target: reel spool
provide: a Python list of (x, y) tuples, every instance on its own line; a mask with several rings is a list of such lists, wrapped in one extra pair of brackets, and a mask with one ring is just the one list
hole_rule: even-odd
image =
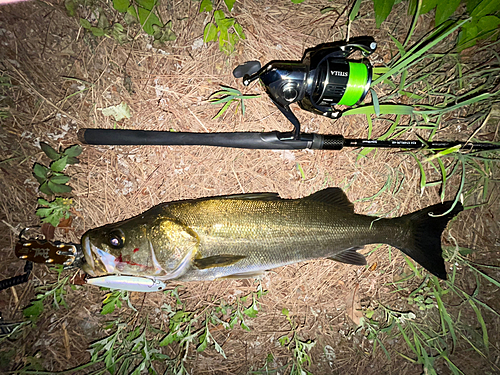
[(375, 52), (377, 45), (373, 38), (369, 37), (354, 38), (348, 43), (334, 43), (322, 44), (306, 51), (301, 62), (289, 61), (271, 61), (262, 68), (259, 61), (250, 61), (236, 67), (233, 72), (234, 78), (243, 78), (243, 83), (246, 87), (255, 80), (260, 79), (272, 101), (295, 127), (292, 139), (300, 139), (300, 123), (289, 107), (291, 103), (296, 103), (304, 110), (332, 118), (339, 118), (342, 112), (336, 109), (334, 105), (342, 105), (351, 106), (363, 101), (370, 87), (372, 78), (372, 67), (369, 61), (364, 60), (358, 61), (346, 59), (355, 51), (360, 50), (364, 58)]

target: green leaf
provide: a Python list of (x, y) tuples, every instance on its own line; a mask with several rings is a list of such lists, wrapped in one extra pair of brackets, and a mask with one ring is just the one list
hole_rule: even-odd
[(110, 313), (114, 312), (115, 308), (115, 304), (113, 303), (108, 303), (103, 305), (101, 312), (102, 315), (110, 314)]
[(290, 338), (289, 337), (285, 335), (286, 336), (283, 336), (279, 338), (278, 337), (278, 342), (279, 342), (281, 346), (285, 347), (290, 342)]
[(478, 27), (477, 22), (469, 22), (471, 23), (464, 24), (459, 34), (457, 45), (458, 45), (458, 51), (460, 52), (465, 49), (471, 47), (475, 45), (477, 40), (476, 38), (478, 34)]
[(158, 25), (159, 27), (163, 27), (163, 25), (155, 13), (151, 10), (146, 9), (141, 7), (138, 7), (138, 17), (141, 25), (143, 29), (147, 34), (151, 35), (155, 34), (154, 33), (153, 25)]
[(90, 30), (94, 36), (99, 37), (100, 37), (105, 35), (105, 32), (103, 28), (95, 27), (91, 27)]
[(104, 12), (100, 12), (97, 27), (104, 30), (105, 29), (107, 29), (110, 25), (108, 20)]
[(437, 158), (439, 158), (442, 156), (449, 155), (447, 154), (456, 153), (460, 151), (461, 145), (457, 145), (455, 146), (454, 146), (439, 152), (429, 157), (424, 160), (425, 162), (429, 162)]
[(204, 351), (207, 348), (208, 344), (207, 334), (205, 333), (201, 335), (199, 341), (200, 339), (200, 344), (197, 348), (197, 351), (200, 352)]
[(44, 218), (42, 218), (42, 222), (51, 224), (53, 227), (57, 227), (59, 224), (62, 217), (58, 214), (54, 213)]
[[(480, 34), (495, 30), (497, 29), (500, 24), (500, 18), (496, 16), (491, 15), (489, 16), (485, 16), (480, 19), (477, 23), (478, 27), (478, 31)], [(480, 38), (482, 39), (485, 37), (483, 36)]]
[(217, 24), (219, 23), (219, 21), (225, 18), (224, 12), (220, 10), (218, 10), (214, 12), (214, 19)]
[(424, 98), (424, 97), (419, 95), (412, 92), (402, 91), (397, 92), (401, 95), (407, 96), (408, 98), (416, 100), (423, 100)]
[(79, 22), (82, 27), (86, 29), (90, 30), (92, 26), (91, 25), (89, 21), (85, 19), (81, 18), (80, 17), (80, 22)]
[(255, 318), (257, 316), (258, 312), (257, 305), (256, 307), (255, 301), (251, 306), (243, 311), (244, 314), (251, 318)]
[(478, 4), (481, 3), (482, 0), (466, 0), (467, 11), (469, 15), (470, 14), (471, 14)]
[(251, 331), (249, 327), (247, 326), (243, 320), (242, 319), (240, 324), (243, 329), (247, 331)]
[(105, 116), (110, 116), (114, 117), (115, 121), (119, 121), (125, 118), (131, 118), (130, 107), (124, 102), (123, 102), (118, 105), (112, 106), (105, 108), (102, 109), (102, 114)]
[(23, 310), (23, 315), (28, 318), (32, 320), (36, 320), (42, 313), (44, 308), (42, 299), (37, 300), (33, 301), (31, 305)]
[(63, 175), (61, 176), (55, 176), (51, 177), (49, 181), (50, 181), (55, 184), (63, 185), (70, 181), (70, 177), (68, 176)]
[(303, 2), (305, 0), (292, 0), (290, 1), (294, 4), (299, 4)]
[(429, 12), (433, 9), (438, 5), (438, 0), (424, 0), (423, 2), (422, 0), (422, 5), (420, 10), (420, 14), (425, 14)]
[(420, 194), (422, 197), (425, 188), (427, 179), (426, 176), (425, 171), (422, 164), (415, 154), (411, 153), (411, 154), (415, 159), (418, 165), (420, 172)]
[[(349, 14), (349, 19), (351, 22), (354, 21), (354, 20), (358, 14), (361, 3), (362, 0), (355, 0), (354, 4)], [(331, 10), (335, 10), (333, 7), (329, 7), (321, 10), (321, 11), (323, 14), (326, 9), (330, 10), (330, 9), (327, 8), (331, 8)]]
[(393, 41), (398, 49), (399, 52), (402, 58), (406, 53), (406, 52), (402, 44), (394, 37), (390, 34), (389, 35), (390, 37)]
[(125, 13), (130, 5), (130, 1), (128, 0), (113, 0), (113, 8), (119, 12)]
[(230, 13), (232, 11), (234, 4), (236, 0), (224, 0), (224, 2), (226, 5)]
[(460, 0), (440, 0), (437, 4), (436, 10), (435, 21), (435, 25), (438, 26), (447, 20), (455, 11), (459, 5), (460, 4)]
[(244, 39), (246, 39), (246, 37), (243, 31), (243, 29), (241, 25), (235, 21), (234, 26), (235, 31), (239, 38)]
[(222, 115), (222, 114), (226, 112), (229, 107), (231, 103), (231, 101), (228, 101), (219, 111), (212, 119), (212, 120), (216, 119)]
[[(325, 13), (336, 11), (336, 8), (334, 7), (324, 7), (326, 8), (322, 8), (320, 11), (321, 14), (327, 14)], [(351, 16), (351, 13), (350, 14)]]
[(48, 206), (51, 204), (48, 201), (42, 198), (38, 198), (37, 201), (38, 204), (42, 206)]
[[(33, 173), (34, 175), (40, 183), (43, 183), (47, 177), (49, 170), (47, 167), (38, 163), (35, 163), (33, 169)], [(39, 181), (41, 180), (42, 182)]]
[(476, 6), (470, 15), (471, 16), (473, 21), (479, 19), (484, 16), (492, 14), (500, 10), (500, 4), (498, 0), (484, 0)]
[(79, 163), (79, 159), (74, 157), (68, 157), (67, 162), (67, 164), (77, 164)]
[(111, 34), (112, 38), (116, 40), (119, 44), (124, 44), (129, 41), (129, 38), (122, 24), (118, 23), (114, 23), (112, 29)]
[(72, 145), (64, 150), (63, 154), (69, 157), (75, 157), (79, 156), (82, 152), (82, 147), (79, 145)]
[(163, 28), (161, 28), (157, 25), (153, 25), (153, 29), (155, 30), (154, 37), (156, 43), (163, 43), (168, 41), (172, 41), (176, 40), (177, 36), (176, 35), (172, 30), (172, 21), (170, 21), (165, 24)]
[[(381, 104), (379, 106), (380, 114), (393, 114), (406, 115), (410, 115), (414, 113), (414, 108), (411, 106), (403, 105), (399, 105)], [(342, 115), (367, 114), (375, 114), (375, 110), (373, 105), (366, 106), (362, 106), (355, 108), (347, 110)]]
[(156, 5), (158, 0), (136, 0), (137, 4), (141, 7), (148, 10), (152, 10), (155, 5)]
[(374, 6), (376, 25), (377, 28), (380, 28), (381, 23), (386, 19), (391, 11), (394, 4), (394, 0), (374, 0)]
[(235, 23), (235, 19), (233, 18), (226, 18), (219, 20), (217, 24), (218, 24), (220, 30), (223, 30), (228, 31)]
[(213, 9), (213, 5), (211, 0), (202, 0), (200, 5), (200, 9), (199, 11), (200, 13), (205, 12), (211, 12)]
[[(138, 17), (136, 9), (132, 4), (127, 10), (127, 15), (131, 17), (132, 18), (137, 21), (138, 19)], [(130, 21), (127, 23), (131, 23)], [(125, 20), (127, 21), (126, 17)]]
[(48, 187), (48, 182), (46, 181), (40, 185), (39, 190), (43, 193), (48, 195), (52, 195), (53, 194), (52, 190)]
[(54, 210), (53, 208), (38, 208), (36, 211), (36, 216), (38, 216), (42, 218), (44, 218), (50, 215), (51, 215)]
[(67, 15), (71, 17), (75, 17), (76, 15), (76, 9), (77, 5), (76, 5), (74, 0), (65, 0), (64, 4), (65, 4), (66, 11)]
[(378, 98), (378, 96), (375, 91), (376, 90), (370, 89), (370, 91), (372, 98), (373, 106), (376, 117), (379, 117), (380, 115), (380, 106)]
[(52, 183), (49, 179), (48, 184), (48, 188), (49, 186), (50, 190), (57, 194), (66, 193), (73, 191), (71, 187), (67, 185), (61, 185)]
[(217, 39), (217, 34), (218, 30), (216, 26), (212, 23), (210, 22), (205, 26), (204, 33), (204, 43), (206, 43), (212, 41), (216, 41)]
[(58, 160), (61, 156), (56, 150), (46, 143), (44, 142), (40, 142), (40, 146), (43, 152), (52, 160)]
[(170, 344), (174, 342), (176, 338), (174, 334), (173, 333), (169, 333), (162, 341), (160, 341), (159, 345), (160, 347), (169, 345)]
[(55, 172), (62, 172), (66, 166), (67, 164), (67, 156), (65, 156), (60, 159), (52, 162), (50, 165), (50, 169)]

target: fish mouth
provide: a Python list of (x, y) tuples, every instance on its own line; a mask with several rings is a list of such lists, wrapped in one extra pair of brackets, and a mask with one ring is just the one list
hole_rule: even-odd
[(116, 273), (115, 267), (116, 265), (116, 259), (114, 256), (92, 244), (89, 236), (84, 236), (82, 239), (82, 248), (85, 260), (87, 264), (83, 270), (92, 276), (100, 276), (108, 274), (112, 274)]

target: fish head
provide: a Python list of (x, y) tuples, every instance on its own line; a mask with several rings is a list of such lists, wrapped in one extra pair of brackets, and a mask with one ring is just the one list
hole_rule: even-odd
[(161, 217), (149, 218), (142, 216), (119, 223), (113, 224), (90, 230), (84, 234), (81, 241), (86, 262), (82, 268), (91, 276), (101, 276), (113, 274), (153, 277), (164, 280), (177, 278), (186, 272), (198, 250), (199, 239), (197, 235), (187, 227), (175, 220)]

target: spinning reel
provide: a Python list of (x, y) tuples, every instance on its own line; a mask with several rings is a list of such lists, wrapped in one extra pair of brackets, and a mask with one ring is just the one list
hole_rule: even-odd
[(367, 61), (355, 61), (346, 59), (354, 52), (359, 50), (364, 58), (375, 52), (377, 45), (372, 37), (353, 38), (350, 42), (322, 44), (305, 52), (302, 61), (271, 61), (262, 68), (259, 61), (248, 61), (234, 69), (233, 74), (235, 78), (243, 78), (243, 83), (246, 87), (255, 80), (260, 79), (272, 101), (285, 116), (294, 126), (293, 139), (300, 139), (300, 125), (299, 121), (290, 108), (290, 104), (296, 103), (304, 110), (331, 118), (339, 118), (342, 112), (336, 109), (334, 105), (342, 105), (351, 106), (363, 101), (370, 87), (372, 78), (372, 65)]

